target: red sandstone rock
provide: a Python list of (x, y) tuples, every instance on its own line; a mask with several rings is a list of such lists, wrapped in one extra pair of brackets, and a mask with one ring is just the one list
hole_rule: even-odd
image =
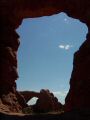
[[(8, 0), (0, 0), (0, 102), (0, 107), (2, 103), (4, 107), (8, 105), (4, 105), (2, 98), (3, 95), (8, 97), (11, 93), (16, 97), (16, 101), (9, 97), (9, 101), (13, 101), (10, 103), (14, 102), (15, 110), (18, 111), (22, 109), (22, 104), (21, 106), (19, 101), (18, 103), (19, 98), (17, 97), (20, 97), (21, 101), (23, 101), (23, 97), (17, 96), (16, 93), (15, 80), (16, 80), (18, 76), (17, 71), (17, 51), (20, 43), (18, 39), (19, 37), (15, 31), (15, 30), (21, 23), (24, 18), (34, 17), (38, 17), (42, 16), (55, 14), (61, 12), (65, 12), (71, 17), (78, 19), (86, 24), (88, 27), (89, 32), (87, 36), (86, 40), (80, 48), (75, 54), (74, 57), (74, 61), (72, 74), (70, 82), (70, 90), (66, 98), (66, 110), (77, 109), (82, 109), (89, 108), (90, 110), (90, 95), (89, 97), (90, 91), (90, 43), (90, 0)], [(12, 103), (8, 106), (9, 112), (13, 110), (9, 108), (14, 108), (13, 107)]]

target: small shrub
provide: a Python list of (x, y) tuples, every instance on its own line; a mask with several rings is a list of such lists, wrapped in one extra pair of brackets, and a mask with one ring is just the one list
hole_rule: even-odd
[(32, 108), (31, 107), (27, 107), (25, 108), (21, 111), (25, 114), (32, 114), (33, 112)]

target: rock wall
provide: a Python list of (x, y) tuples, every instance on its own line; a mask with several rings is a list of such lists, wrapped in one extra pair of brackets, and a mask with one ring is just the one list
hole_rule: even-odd
[[(16, 90), (16, 85), (15, 81), (16, 81), (18, 77), (17, 68), (17, 51), (20, 43), (18, 39), (19, 37), (15, 30), (21, 23), (24, 18), (34, 17), (38, 17), (42, 16), (55, 14), (63, 11), (63, 12), (67, 13), (70, 17), (76, 18), (83, 22), (88, 26), (89, 32), (86, 40), (80, 48), (79, 51), (76, 52), (74, 56), (73, 69), (71, 78), (70, 83), (70, 90), (66, 98), (66, 110), (77, 109), (86, 108), (90, 108), (90, 95), (89, 97), (90, 89), (90, 70), (89, 72), (90, 64), (90, 1), (88, 0), (38, 0), (0, 0), (0, 107), (2, 111), (5, 107), (7, 107), (7, 111), (20, 111), (24, 106), (24, 99)], [(6, 99), (6, 98), (8, 98), (8, 103)]]
[[(16, 81), (18, 77), (17, 66), (17, 54), (18, 48), (20, 44), (19, 37), (19, 35), (15, 32), (16, 26), (15, 22), (17, 23), (18, 20), (13, 18), (15, 17), (14, 16), (12, 12), (12, 8), (9, 2), (1, 0), (0, 3), (0, 111), (9, 112), (20, 112), (22, 110), (23, 106), (26, 106), (23, 98), (16, 90)], [(19, 20), (18, 24), (20, 22)]]
[(66, 98), (66, 107), (67, 111), (69, 109), (90, 109), (90, 95), (89, 97), (90, 89), (90, 33), (87, 34), (87, 39), (82, 45), (80, 48), (74, 55), (73, 69), (70, 82), (70, 89), (68, 94)]

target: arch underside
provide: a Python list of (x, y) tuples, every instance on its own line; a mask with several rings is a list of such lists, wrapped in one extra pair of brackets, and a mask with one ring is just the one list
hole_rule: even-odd
[[(90, 89), (90, 69), (89, 71), (90, 65), (90, 1), (88, 0), (82, 1), (84, 0), (26, 0), (4, 0), (6, 1), (1, 0), (0, 3), (0, 24), (1, 28), (0, 32), (1, 37), (0, 42), (0, 50), (2, 54), (0, 54), (0, 70), (1, 74), (0, 81), (0, 89), (1, 87), (0, 94), (0, 105), (4, 104), (9, 105), (8, 111), (18, 111), (24, 107), (26, 107), (22, 104), (25, 103), (22, 96), (16, 89), (16, 82), (15, 82), (18, 77), (17, 66), (17, 53), (20, 42), (19, 41), (19, 36), (15, 31), (15, 29), (21, 25), (23, 19), (26, 18), (48, 16), (62, 12), (64, 12), (69, 16), (78, 19), (82, 22), (86, 23), (88, 27), (88, 33), (85, 41), (81, 46), (80, 48), (74, 55), (73, 69), (70, 81), (70, 89), (68, 94), (66, 98), (66, 101), (65, 106), (66, 110), (90, 108), (90, 95), (89, 97)], [(14, 104), (16, 107), (13, 108), (12, 104)], [(15, 101), (13, 100), (13, 96), (15, 97)], [(7, 100), (4, 98), (8, 98)], [(1, 96), (5, 95), (4, 96), (4, 97)]]

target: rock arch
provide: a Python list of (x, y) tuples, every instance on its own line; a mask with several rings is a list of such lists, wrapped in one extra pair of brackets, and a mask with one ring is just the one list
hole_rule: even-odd
[(31, 99), (34, 97), (40, 98), (41, 96), (42, 95), (38, 92), (28, 91), (21, 91), (20, 93), (23, 95), (26, 101), (26, 103)]
[[(0, 44), (0, 93), (0, 106), (4, 104), (4, 106), (8, 104), (9, 108), (8, 111), (17, 111), (22, 110), (23, 106), (20, 101), (22, 100), (24, 102), (23, 98), (16, 90), (16, 85), (15, 81), (16, 81), (18, 77), (17, 66), (17, 53), (20, 42), (18, 41), (19, 37), (15, 30), (21, 24), (23, 19), (26, 18), (34, 17), (47, 16), (61, 12), (65, 12), (69, 16), (80, 20), (80, 21), (85, 23), (88, 27), (88, 33), (85, 41), (81, 46), (80, 48), (74, 55), (73, 69), (70, 82), (70, 89), (68, 94), (66, 98), (66, 104), (65, 102), (66, 110), (77, 109), (90, 108), (90, 96), (88, 96), (90, 92), (90, 69), (89, 71), (90, 65), (90, 1), (88, 0), (83, 1), (81, 0), (26, 0), (0, 0), (0, 37), (1, 35)], [(15, 99), (14, 101), (13, 99), (13, 95)]]
[(46, 89), (45, 91), (45, 89), (41, 89), (40, 92), (26, 91), (20, 92), (21, 94), (24, 98), (26, 102), (26, 103), (31, 99), (34, 97), (38, 98), (35, 105), (33, 105), (33, 110), (37, 112), (45, 112), (54, 111), (58, 111), (62, 110), (63, 106), (54, 95), (54, 94), (50, 92), (50, 91)]

